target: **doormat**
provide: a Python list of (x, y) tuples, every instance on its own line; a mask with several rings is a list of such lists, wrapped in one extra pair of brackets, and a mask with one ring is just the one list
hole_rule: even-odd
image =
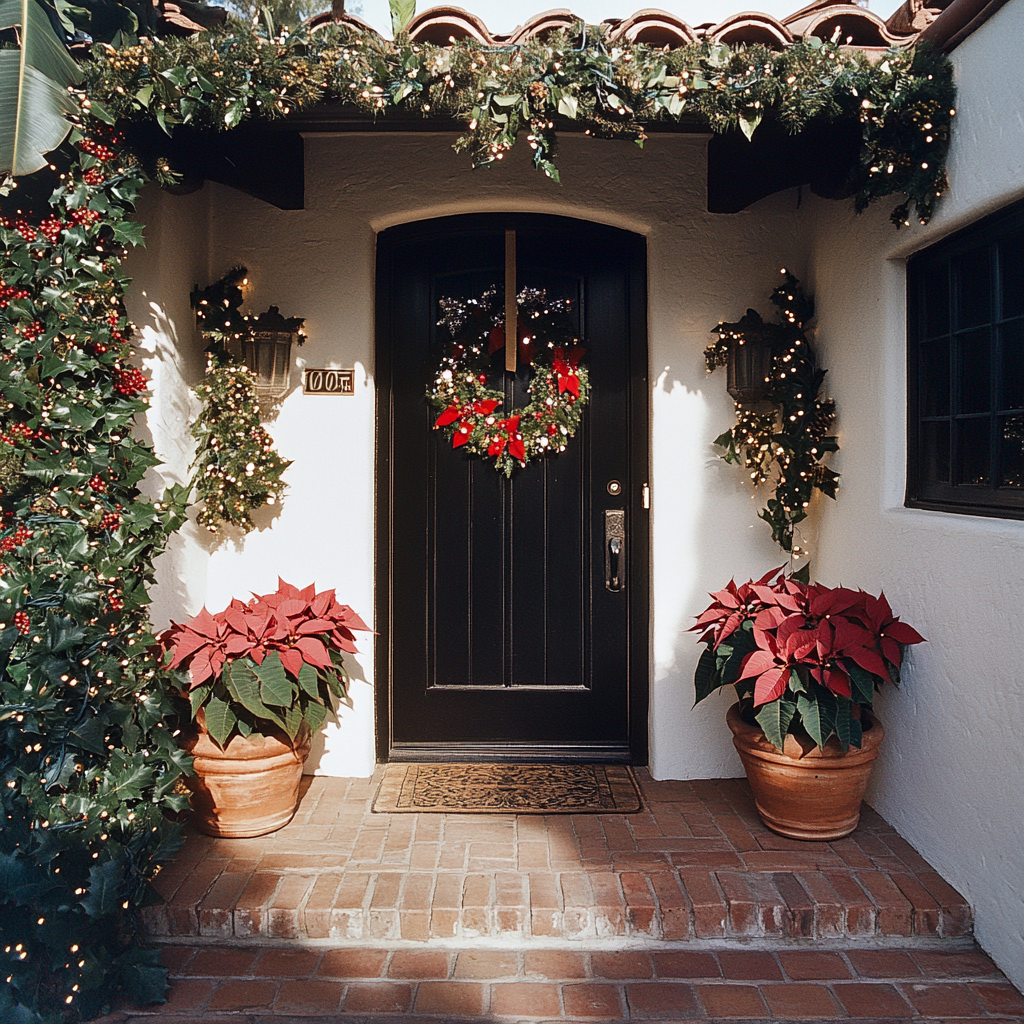
[(461, 763), (422, 764), (392, 763), (387, 765), (373, 805), (373, 812), (517, 814), (635, 813), (643, 807), (631, 770), (627, 766), (596, 764), (559, 764)]

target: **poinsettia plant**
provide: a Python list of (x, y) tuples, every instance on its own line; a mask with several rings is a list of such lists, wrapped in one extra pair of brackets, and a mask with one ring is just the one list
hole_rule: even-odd
[(711, 595), (713, 600), (691, 629), (701, 631), (700, 641), (706, 644), (695, 673), (696, 704), (727, 683), (736, 686), (742, 717), (759, 725), (770, 742), (781, 751), (787, 734), (805, 732), (821, 748), (834, 734), (844, 750), (861, 746), (860, 708), (871, 708), (875, 691), (886, 681), (898, 684), (904, 646), (924, 642), (920, 634), (893, 614), (884, 593), (877, 597), (860, 590), (811, 584), (774, 569), (759, 580), (737, 585), (732, 580), (725, 589)]
[(313, 585), (301, 590), (280, 580), (277, 592), (252, 598), (247, 604), (234, 598), (225, 610), (213, 615), (205, 608), (186, 624), (174, 624), (161, 636), (161, 645), (172, 655), (167, 668), (187, 667), (190, 679), (188, 693), (194, 718), (203, 708), (207, 732), (222, 749), (236, 732), (244, 736), (282, 730), (294, 741), (305, 723), (315, 732), (334, 711), (333, 700), (344, 697), (348, 678), (341, 654), (357, 652), (353, 630), (370, 630), (350, 607), (337, 602), (333, 589), (317, 594)]

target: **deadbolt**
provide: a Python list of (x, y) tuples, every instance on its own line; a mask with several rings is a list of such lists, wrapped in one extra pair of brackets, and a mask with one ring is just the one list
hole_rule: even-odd
[(610, 495), (616, 496), (620, 494), (622, 489), (621, 483), (617, 480), (612, 480), (608, 482), (606, 489)]

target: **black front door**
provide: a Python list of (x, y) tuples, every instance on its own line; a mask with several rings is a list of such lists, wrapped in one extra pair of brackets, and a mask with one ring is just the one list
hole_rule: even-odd
[[(378, 752), (382, 759), (546, 757), (646, 761), (648, 648), (647, 410), (645, 241), (637, 235), (585, 222), (541, 216), (482, 215), (433, 221), (387, 230), (378, 240), (377, 380), (379, 417), (377, 575)], [(505, 283), (505, 230), (517, 231), (516, 288), (543, 289), (550, 298), (571, 299), (592, 388), (580, 429), (563, 451), (516, 469), (509, 480), (489, 460), (451, 448), (424, 396), (451, 336), (439, 324), (443, 298), (471, 299)], [(504, 381), (506, 415), (525, 404), (531, 370), (504, 371), (500, 351), (495, 354), (491, 382)]]

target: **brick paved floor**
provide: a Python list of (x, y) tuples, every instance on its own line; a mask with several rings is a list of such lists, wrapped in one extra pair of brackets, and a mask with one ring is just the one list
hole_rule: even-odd
[(942, 1021), (948, 1024), (1024, 1022), (1024, 999), (983, 953), (947, 942), (937, 949), (782, 949), (778, 950), (657, 948), (618, 950), (473, 948), (443, 949), (370, 947), (356, 948), (178, 945), (164, 948), (173, 979), (169, 1000), (164, 1006), (111, 1014), (105, 1024), (239, 1024), (244, 1021), (274, 1024), (345, 1022), (477, 1021), (714, 1020), (747, 1021)]
[(244, 840), (219, 840), (192, 833), (178, 858), (156, 880), (166, 904), (146, 909), (144, 922), (152, 936), (203, 936), (225, 940), (328, 940), (334, 945), (407, 940), (418, 943), (480, 939), (532, 943), (607, 940), (664, 941), (810, 937), (829, 940), (924, 937), (951, 939), (972, 935), (971, 908), (890, 825), (866, 806), (857, 832), (831, 844), (781, 839), (760, 824), (745, 780), (658, 782), (639, 769), (645, 810), (635, 815), (498, 816), (370, 813), (376, 780), (310, 778), (295, 821), (271, 836)]

